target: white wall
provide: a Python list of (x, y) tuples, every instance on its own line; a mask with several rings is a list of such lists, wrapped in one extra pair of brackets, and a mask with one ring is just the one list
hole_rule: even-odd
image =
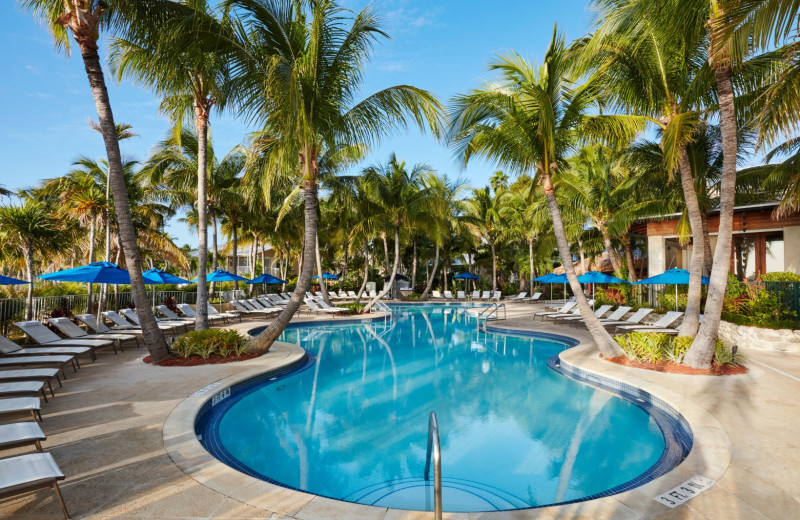
[(661, 236), (648, 236), (648, 272), (647, 276), (650, 277), (664, 272), (666, 263), (665, 252), (665, 239)]
[(800, 274), (800, 226), (784, 227), (784, 270)]

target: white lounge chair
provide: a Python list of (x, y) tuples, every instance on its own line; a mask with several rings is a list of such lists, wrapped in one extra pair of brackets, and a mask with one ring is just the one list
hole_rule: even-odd
[(488, 301), (491, 297), (491, 291), (483, 291), (481, 294), (480, 299), (483, 300)]
[[(177, 304), (178, 310), (186, 317), (196, 321), (197, 315), (193, 308), (188, 304)], [(221, 321), (223, 322), (227, 321), (228, 317), (221, 315), (217, 315), (207, 314), (209, 324), (214, 324)]]
[(218, 310), (209, 302), (207, 302), (207, 312), (208, 316), (222, 316), (231, 321), (232, 321), (240, 317), (236, 313), (230, 312), (223, 312)]
[(271, 315), (275, 315), (283, 311), (279, 309), (275, 306), (267, 303), (263, 303), (256, 299), (247, 299), (246, 301), (257, 311), (261, 311)]
[(454, 300), (455, 298), (452, 293), (451, 291), (444, 291), (444, 298), (448, 300)]
[(171, 310), (165, 305), (157, 305), (155, 308), (158, 312), (160, 314), (166, 319), (173, 322), (180, 321), (185, 322), (190, 321), (194, 322), (195, 320), (186, 316), (180, 316), (175, 313)]
[(457, 290), (457, 299), (460, 300), (466, 300), (466, 295), (464, 291), (459, 290), (458, 292)]
[(500, 301), (502, 297), (502, 292), (500, 291), (494, 291), (490, 299), (494, 301)]
[(315, 300), (308, 298), (304, 300), (311, 312), (320, 313), (333, 314), (337, 314), (344, 311), (345, 309), (338, 310), (330, 309), (326, 309), (319, 306)]
[(349, 311), (349, 309), (340, 307), (335, 307), (328, 304), (321, 298), (317, 298), (316, 302), (323, 310), (342, 312)]
[(0, 450), (15, 448), (32, 444), (36, 447), (37, 451), (42, 452), (41, 441), (46, 440), (46, 437), (42, 431), (38, 423), (29, 421), (0, 425)]
[(443, 297), (441, 293), (437, 290), (432, 290), (434, 291), (431, 291), (432, 298), (437, 299), (443, 299)]
[(673, 311), (668, 312), (657, 321), (650, 325), (623, 325), (615, 327), (615, 334), (634, 332), (662, 332), (666, 330), (668, 334), (673, 332), (677, 333), (676, 329), (671, 328), (671, 325), (681, 317), (683, 316), (684, 312)]
[(127, 335), (110, 333), (106, 334), (90, 334), (86, 331), (82, 329), (74, 323), (69, 318), (63, 317), (61, 318), (48, 318), (48, 322), (57, 328), (71, 339), (86, 340), (99, 340), (114, 341), (119, 347), (121, 351), (124, 351), (123, 346), (123, 342), (132, 340), (136, 342), (138, 347), (139, 343), (136, 335), (129, 334)]
[(545, 310), (556, 310), (558, 309), (566, 303), (572, 302), (576, 302), (577, 301), (575, 296), (572, 296), (570, 299), (563, 301), (554, 302), (545, 306)]
[(18, 369), (8, 369), (0, 370), (0, 382), (4, 383), (9, 382), (41, 381), (47, 384), (52, 396), (54, 397), (54, 393), (51, 382), (54, 377), (60, 388), (62, 385), (58, 375), (62, 369), (58, 368), (20, 368)]
[[(594, 313), (597, 318), (601, 318), (610, 311), (613, 306), (609, 304), (605, 304), (596, 309)], [(562, 326), (568, 320), (574, 320), (576, 316), (562, 316), (560, 317), (552, 317), (553, 321), (558, 323), (559, 321)], [(579, 313), (572, 313), (574, 314), (580, 314)]]
[(481, 294), (479, 290), (473, 290), (470, 297), (471, 300), (476, 300), (480, 298), (480, 294)]
[(0, 398), (15, 397), (38, 397), (40, 393), (46, 402), (48, 401), (44, 388), (45, 383), (42, 381), (19, 381), (17, 382), (0, 382)]
[(16, 397), (14, 398), (0, 399), (0, 418), (10, 416), (30, 413), (34, 421), (41, 421), (41, 400), (37, 397)]
[(577, 304), (577, 302), (573, 301), (564, 304), (559, 310), (555, 311), (542, 311), (534, 313), (534, 321), (537, 317), (541, 317), (543, 322), (546, 316), (557, 314), (566, 314), (570, 312)]
[[(186, 323), (182, 322), (163, 322), (160, 320), (156, 319), (156, 323), (162, 332), (166, 332), (172, 334), (177, 334), (179, 330), (186, 331)], [(138, 316), (133, 309), (122, 309), (120, 312), (128, 321), (140, 328), (141, 326)], [(107, 317), (111, 318), (110, 311), (106, 313)]]
[(535, 303), (539, 301), (543, 293), (539, 292), (535, 292), (532, 296), (522, 299), (524, 300), (521, 300), (527, 303)]
[(628, 319), (622, 320), (600, 320), (600, 323), (605, 327), (616, 327), (622, 325), (636, 325), (640, 324), (643, 319), (649, 314), (653, 312), (653, 308), (642, 308), (637, 311), (631, 315)]
[(511, 301), (520, 301), (525, 300), (527, 295), (527, 291), (522, 291), (524, 292), (520, 292), (517, 296), (509, 297), (508, 300)]
[(116, 354), (116, 348), (114, 340), (102, 339), (62, 339), (40, 322), (36, 321), (28, 321), (24, 322), (15, 322), (14, 325), (25, 333), (29, 337), (37, 343), (43, 346), (53, 347), (57, 346), (86, 347), (96, 350), (101, 348), (112, 347)]
[(95, 333), (104, 334), (110, 334), (119, 335), (127, 340), (128, 338), (132, 337), (136, 338), (138, 348), (140, 345), (139, 339), (140, 335), (133, 331), (129, 331), (122, 328), (110, 328), (101, 321), (98, 321), (93, 314), (82, 314), (74, 316), (77, 320), (84, 324), (87, 328)]
[(52, 487), (56, 494), (65, 519), (69, 520), (69, 515), (58, 485), (58, 481), (64, 480), (64, 476), (50, 453), (33, 453), (8, 458), (0, 459), (0, 498), (16, 495), (48, 487)]
[[(602, 320), (615, 321), (619, 320), (626, 314), (630, 311), (631, 307), (626, 306), (622, 306), (613, 311), (608, 317), (604, 318), (597, 316)], [(567, 323), (571, 325), (579, 324), (583, 323), (583, 318), (579, 316), (579, 317), (564, 318), (562, 321), (563, 323)]]
[[(23, 347), (15, 343), (4, 336), (0, 335), (0, 353), (7, 356), (37, 356), (52, 355), (77, 356), (81, 354), (88, 354), (93, 361), (95, 358), (92, 348), (88, 347), (69, 347), (65, 346), (55, 347), (32, 346), (28, 347)], [(78, 360), (76, 360), (76, 364), (80, 367)]]

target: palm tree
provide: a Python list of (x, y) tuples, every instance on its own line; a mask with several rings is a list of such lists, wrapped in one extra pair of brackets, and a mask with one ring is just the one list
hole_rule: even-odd
[(594, 315), (575, 274), (570, 249), (556, 196), (553, 173), (566, 166), (567, 155), (583, 143), (592, 140), (611, 140), (629, 142), (644, 123), (641, 119), (612, 115), (592, 115), (592, 111), (603, 104), (598, 85), (591, 82), (576, 86), (571, 73), (573, 59), (565, 47), (563, 38), (555, 31), (541, 67), (534, 67), (516, 54), (498, 59), (489, 66), (500, 73), (500, 81), (456, 98), (452, 106), (450, 138), (456, 151), (466, 164), (474, 154), (484, 155), (510, 171), (536, 176), (547, 201), (560, 254), (571, 288), (576, 296), (582, 317), (604, 355), (617, 355), (621, 350)]
[(282, 332), (300, 305), (313, 273), (317, 229), (318, 189), (320, 158), (326, 151), (358, 143), (369, 145), (396, 128), (405, 126), (410, 120), (422, 128), (426, 121), (433, 132), (438, 133), (442, 110), (437, 100), (428, 92), (406, 85), (386, 88), (360, 101), (355, 97), (362, 84), (362, 74), (374, 42), (385, 35), (374, 12), (369, 7), (350, 17), (344, 9), (331, 0), (310, 3), (242, 0), (228, 0), (227, 5), (242, 11), (236, 34), (241, 38), (230, 37), (229, 55), (234, 69), (238, 71), (232, 86), (241, 110), (275, 137), (275, 150), (261, 172), (263, 176), (291, 175), (302, 182), (305, 207), (305, 229), (303, 266), (290, 304), (250, 346), (255, 351), (265, 351)]
[[(522, 175), (510, 188), (510, 196), (504, 208), (500, 211), (506, 225), (502, 230), (502, 240), (520, 239), (525, 240), (528, 250), (528, 278), (534, 278), (536, 259), (538, 253), (536, 243), (545, 233), (548, 228), (549, 217), (545, 199), (542, 192), (538, 190), (534, 180), (528, 175)], [(554, 245), (548, 249), (552, 252)]]
[(7, 244), (16, 244), (24, 257), (27, 279), (30, 283), (27, 288), (26, 313), (25, 320), (33, 320), (33, 305), (34, 255), (57, 250), (60, 245), (62, 235), (59, 226), (58, 221), (45, 206), (36, 201), (28, 199), (22, 205), (16, 206), (9, 205), (0, 207), (0, 233)]
[(394, 284), (400, 262), (401, 232), (407, 233), (424, 225), (428, 220), (428, 216), (441, 209), (432, 191), (423, 185), (423, 180), (434, 173), (426, 164), (415, 164), (409, 171), (404, 161), (399, 161), (393, 153), (387, 163), (370, 166), (364, 170), (362, 182), (366, 193), (372, 204), (373, 212), (356, 226), (356, 231), (363, 227), (374, 232), (382, 231), (394, 233), (394, 259), (390, 277), (381, 292), (366, 305), (365, 312), (389, 292)]
[[(168, 23), (156, 25), (152, 32), (141, 31), (131, 39), (117, 38), (111, 43), (110, 62), (118, 80), (129, 77), (147, 86), (162, 98), (161, 111), (168, 114), (176, 126), (175, 136), (181, 138), (182, 121), (194, 119), (196, 151), (196, 201), (198, 213), (198, 254), (201, 259), (207, 258), (208, 242), (207, 222), (208, 130), (212, 108), (224, 109), (226, 94), (227, 65), (223, 55), (212, 48), (206, 48), (200, 38), (191, 40), (189, 45), (184, 44), (182, 33), (192, 26), (214, 16), (211, 6), (206, 0), (188, 2), (166, 2)], [(207, 263), (202, 261), (198, 264), (197, 287), (197, 316), (194, 329), (203, 330), (208, 328), (207, 304), (208, 298), (206, 275)], [(223, 25), (228, 21), (226, 17), (219, 20)]]
[(58, 47), (69, 50), (69, 33), (71, 32), (80, 50), (94, 100), (105, 145), (109, 166), (109, 175), (118, 221), (120, 238), (130, 273), (133, 298), (139, 311), (144, 343), (156, 362), (169, 356), (169, 350), (149, 305), (142, 274), (142, 260), (137, 244), (136, 233), (133, 223), (123, 174), (122, 161), (114, 119), (98, 51), (98, 42), (101, 28), (108, 26), (121, 30), (135, 30), (146, 25), (141, 20), (140, 8), (146, 13), (150, 7), (133, 0), (119, 0), (110, 5), (101, 0), (20, 0), (22, 7), (32, 11), (37, 19), (51, 29)]
[(473, 228), (476, 235), (489, 245), (492, 259), (492, 291), (497, 291), (497, 261), (496, 246), (503, 233), (504, 219), (502, 213), (511, 194), (500, 183), (494, 182), (494, 188), (486, 187), (482, 189), (473, 189), (473, 195), (467, 203), (467, 211), (474, 219), (476, 223)]

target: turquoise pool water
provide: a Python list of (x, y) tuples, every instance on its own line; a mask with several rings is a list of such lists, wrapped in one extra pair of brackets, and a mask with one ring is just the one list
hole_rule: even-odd
[(432, 510), (432, 488), (423, 480), (429, 411), (437, 412), (442, 446), (443, 501), (444, 511), (483, 511), (525, 508), (580, 499), (601, 493), (634, 479), (656, 463), (666, 448), (663, 434), (651, 416), (633, 403), (563, 376), (548, 367), (547, 360), (567, 347), (564, 343), (539, 338), (481, 332), (456, 306), (396, 306), (393, 320), (367, 323), (305, 326), (287, 330), (281, 340), (301, 345), (317, 358), (305, 368), (275, 382), (265, 382), (231, 397), (216, 425), (222, 450), (249, 472), (293, 488), (347, 501), (403, 509)]

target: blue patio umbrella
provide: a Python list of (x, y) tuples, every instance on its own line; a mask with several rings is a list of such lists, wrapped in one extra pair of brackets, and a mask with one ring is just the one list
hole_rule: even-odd
[(130, 284), (130, 277), (128, 271), (111, 262), (95, 262), (87, 265), (70, 269), (40, 275), (37, 277), (51, 281), (65, 281), (91, 283), (102, 283), (115, 285), (126, 284)]
[(144, 279), (144, 283), (152, 285), (169, 284), (186, 284), (191, 283), (190, 281), (170, 274), (163, 270), (154, 268), (143, 272)]
[(25, 281), (10, 277), (5, 276), (0, 274), (0, 285), (16, 285), (29, 284), (32, 282)]
[[(633, 283), (636, 285), (675, 285), (675, 294), (676, 312), (678, 309), (678, 285), (688, 285), (690, 276), (689, 272), (686, 270), (678, 268), (673, 268), (662, 273)], [(709, 278), (704, 276), (701, 279), (701, 284), (709, 284)]]
[[(219, 269), (207, 274), (206, 278), (208, 282), (229, 282), (242, 281), (246, 282), (248, 279), (234, 274), (224, 270)], [(196, 278), (191, 281), (196, 283), (197, 279)]]
[[(547, 284), (551, 284), (561, 283), (566, 284), (568, 281), (566, 274), (558, 275), (552, 272), (536, 278), (532, 280), (538, 282)], [(552, 289), (552, 285), (551, 286), (551, 296), (550, 300), (553, 300)], [(566, 285), (564, 290), (565, 298), (566, 296)]]
[(468, 272), (464, 272), (453, 276), (453, 279), (477, 280), (481, 279), (480, 278), (479, 276)]
[(618, 283), (629, 283), (628, 281), (611, 276), (600, 272), (593, 271), (589, 271), (584, 274), (578, 277), (578, 282), (586, 284), (595, 284)]
[[(337, 280), (340, 278), (339, 277), (328, 272), (323, 272), (322, 275), (323, 280)], [(319, 277), (320, 276), (316, 275), (312, 278), (314, 279), (318, 279)]]
[(244, 283), (251, 284), (276, 284), (287, 283), (287, 281), (278, 278), (271, 275), (265, 273), (249, 281)]

